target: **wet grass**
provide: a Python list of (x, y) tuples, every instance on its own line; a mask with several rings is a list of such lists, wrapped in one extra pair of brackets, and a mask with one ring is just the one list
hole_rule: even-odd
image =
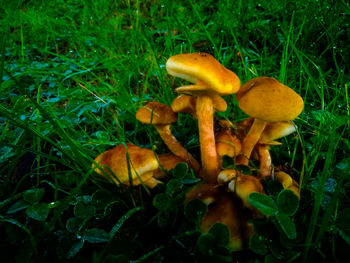
[[(256, 76), (268, 76), (276, 78), (298, 92), (305, 101), (304, 112), (295, 120), (300, 136), (290, 136), (282, 140), (283, 145), (272, 149), (273, 162), (290, 170), (295, 179), (302, 181), (302, 197), (299, 209), (294, 218), (299, 236), (293, 244), (282, 248), (289, 253), (295, 252), (289, 262), (344, 262), (350, 242), (349, 217), (350, 136), (349, 79), (349, 37), (350, 6), (343, 1), (229, 1), (110, 1), (56, 1), (12, 2), (1, 7), (0, 76), (0, 200), (1, 257), (8, 262), (46, 261), (50, 258), (58, 258), (62, 261), (86, 261), (101, 262), (105, 260), (144, 262), (168, 262), (173, 257), (178, 262), (203, 262), (204, 258), (196, 245), (196, 236), (184, 239), (182, 205), (175, 203), (169, 204), (168, 214), (159, 212), (151, 203), (155, 195), (163, 193), (164, 188), (150, 194), (142, 188), (127, 189), (110, 185), (95, 175), (90, 168), (93, 159), (100, 153), (122, 142), (131, 142), (150, 149), (153, 144), (158, 152), (168, 152), (153, 128), (138, 123), (135, 117), (136, 110), (146, 102), (157, 101), (169, 104), (175, 97), (174, 89), (184, 82), (167, 75), (164, 64), (171, 55), (199, 51), (212, 54), (226, 67), (235, 72), (243, 83)], [(187, 116), (180, 116), (179, 123), (173, 127), (174, 134), (198, 158), (199, 152), (196, 122)], [(246, 250), (221, 260), (248, 262), (274, 262), (276, 254), (257, 255)], [(237, 122), (246, 117), (239, 109), (233, 95), (224, 97), (230, 108), (217, 116)], [(160, 219), (160, 215), (174, 219), (166, 224)]]

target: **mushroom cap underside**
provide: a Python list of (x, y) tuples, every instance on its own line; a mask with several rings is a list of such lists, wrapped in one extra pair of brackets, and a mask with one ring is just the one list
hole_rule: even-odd
[(193, 83), (197, 83), (198, 81), (206, 83), (208, 90), (217, 93), (221, 95), (227, 95), (235, 93), (239, 90), (240, 85), (240, 81), (236, 74), (226, 68), (217, 61), (214, 57), (209, 54), (205, 53), (191, 53), (189, 54), (183, 54), (175, 55), (169, 58), (166, 64), (167, 71), (171, 75), (182, 78), (189, 81)]

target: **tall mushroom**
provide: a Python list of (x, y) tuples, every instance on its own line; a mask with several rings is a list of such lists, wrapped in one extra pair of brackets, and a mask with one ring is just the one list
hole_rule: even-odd
[(213, 113), (214, 115), (213, 97), (220, 95), (229, 95), (237, 92), (240, 86), (240, 80), (235, 74), (224, 67), (211, 55), (204, 53), (192, 53), (186, 54), (175, 55), (169, 58), (166, 64), (167, 72), (172, 75), (184, 79), (196, 84), (183, 87), (177, 89), (178, 92), (190, 94), (197, 97), (196, 102), (196, 114), (198, 121), (201, 155), (201, 161), (202, 165), (200, 174), (206, 182), (215, 183), (218, 170), (217, 154), (215, 144)]
[(240, 109), (252, 117), (254, 117), (254, 121), (248, 133), (245, 137), (242, 143), (242, 154), (237, 159), (237, 163), (247, 165), (252, 151), (254, 147), (259, 140), (262, 133), (265, 127), (268, 122), (276, 122), (293, 120), (295, 118), (300, 114), (303, 109), (304, 103), (302, 98), (298, 94), (288, 87), (282, 84), (275, 79), (267, 77), (259, 77), (251, 80), (244, 84), (236, 95), (236, 98), (239, 103)]
[(140, 121), (147, 124), (153, 124), (162, 139), (172, 153), (188, 162), (190, 166), (194, 169), (195, 173), (198, 173), (200, 166), (193, 156), (182, 146), (172, 134), (170, 130), (170, 124), (176, 122), (177, 118), (177, 113), (173, 112), (170, 106), (161, 103), (155, 102), (151, 102), (146, 105), (138, 110), (136, 114), (136, 118)]
[(131, 143), (127, 143), (124, 145), (122, 144), (111, 149), (101, 154), (95, 158), (92, 168), (99, 174), (104, 176), (107, 175), (107, 179), (111, 180), (117, 184), (121, 183), (127, 185), (133, 184), (134, 185), (138, 185), (142, 182), (151, 189), (161, 182), (153, 178), (153, 173), (158, 167), (158, 162), (152, 150), (141, 148)]

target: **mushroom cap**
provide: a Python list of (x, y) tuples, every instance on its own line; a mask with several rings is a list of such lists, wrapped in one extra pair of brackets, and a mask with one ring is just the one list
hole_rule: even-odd
[(220, 156), (228, 155), (226, 156), (232, 157), (236, 156), (240, 153), (241, 149), (241, 143), (239, 139), (235, 136), (231, 135), (232, 134), (228, 131), (223, 131), (216, 134), (216, 146), (217, 154)]
[[(101, 168), (94, 164), (92, 166), (99, 175), (104, 175), (104, 172), (100, 169), (103, 169), (106, 173), (110, 175), (110, 179), (117, 183), (119, 183), (110, 172), (109, 170), (111, 170), (119, 180), (122, 183), (129, 185), (129, 172), (127, 158), (127, 152), (129, 155), (129, 160), (130, 174), (134, 185), (137, 185), (141, 183), (139, 176), (144, 182), (153, 177), (153, 171), (158, 168), (159, 164), (152, 150), (141, 148), (135, 145), (130, 143), (126, 143), (126, 147), (122, 144), (111, 149), (103, 153), (96, 157), (94, 161), (98, 164)], [(108, 166), (109, 168), (103, 166)]]
[(240, 81), (238, 77), (231, 71), (226, 68), (217, 61), (214, 57), (209, 54), (205, 53), (192, 53), (188, 54), (183, 54), (175, 55), (169, 58), (166, 64), (166, 66), (168, 73), (174, 76), (179, 77), (194, 83), (201, 81), (205, 83), (202, 87), (213, 93), (217, 93), (221, 95), (227, 95), (232, 94), (238, 91), (240, 86)]
[(236, 193), (242, 200), (244, 205), (247, 207), (252, 207), (248, 199), (250, 194), (254, 192), (264, 193), (263, 187), (260, 181), (256, 178), (250, 175), (239, 174), (236, 179), (232, 180), (229, 184), (229, 190)]
[(156, 102), (151, 102), (146, 105), (142, 107), (137, 111), (136, 116), (137, 120), (144, 123), (148, 124), (159, 125), (167, 125), (173, 123), (177, 121), (177, 115), (171, 108), (171, 107), (162, 103)]
[(241, 250), (243, 246), (243, 242), (249, 238), (249, 234), (247, 230), (248, 225), (246, 219), (242, 217), (241, 212), (237, 207), (231, 195), (227, 193), (222, 193), (218, 195), (215, 201), (208, 209), (207, 213), (203, 218), (200, 224), (201, 231), (207, 233), (213, 225), (219, 222), (224, 224), (228, 227), (230, 234), (230, 241), (228, 247), (233, 251)]
[(288, 187), (292, 186), (293, 182), (293, 180), (291, 176), (286, 173), (282, 171), (277, 171), (279, 172), (275, 172), (274, 175), (275, 179), (277, 180), (283, 185), (284, 189), (288, 188)]
[[(192, 96), (183, 94), (182, 94), (177, 97), (174, 100), (171, 106), (171, 107), (174, 112), (187, 113), (192, 114), (195, 118), (196, 116), (196, 98)], [(212, 98), (213, 106), (217, 112), (222, 112), (226, 111), (227, 107), (227, 104), (225, 100), (221, 97), (217, 95), (213, 95)]]
[(158, 154), (157, 157), (158, 157), (159, 163), (162, 169), (159, 168), (154, 171), (154, 178), (162, 178), (166, 176), (166, 174), (164, 171), (164, 170), (168, 170), (168, 171), (174, 168), (177, 164), (181, 163), (185, 163), (187, 162), (180, 157), (179, 157), (170, 153), (167, 153), (163, 154)]
[(282, 122), (272, 122), (267, 124), (260, 138), (259, 143), (264, 144), (269, 144), (275, 140), (279, 139), (292, 133), (296, 131), (296, 128), (292, 121), (284, 121)]
[(303, 99), (295, 92), (290, 88), (277, 81), (276, 79), (267, 77), (258, 77), (250, 80), (242, 86), (236, 97), (239, 103), (239, 107), (247, 114), (255, 118), (269, 122), (273, 122), (293, 120), (295, 118), (302, 112), (304, 105)]
[(174, 112), (187, 113), (191, 114), (195, 114), (196, 102), (195, 97), (187, 95), (182, 94), (177, 97), (176, 97), (172, 103), (171, 107)]

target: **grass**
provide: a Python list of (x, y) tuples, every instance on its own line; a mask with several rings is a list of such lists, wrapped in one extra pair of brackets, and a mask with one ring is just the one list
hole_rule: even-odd
[[(157, 152), (168, 152), (153, 128), (136, 122), (136, 110), (150, 100), (170, 104), (175, 97), (174, 89), (184, 82), (167, 75), (164, 62), (173, 54), (202, 51), (212, 54), (225, 66), (236, 73), (243, 83), (256, 76), (268, 76), (276, 78), (292, 88), (304, 98), (305, 109), (296, 121), (300, 137), (292, 136), (282, 140), (283, 145), (272, 149), (273, 164), (289, 168), (295, 179), (302, 179), (302, 196), (298, 211), (293, 217), (298, 233), (297, 239), (278, 249), (289, 262), (345, 262), (350, 243), (349, 216), (350, 137), (349, 80), (349, 24), (350, 6), (344, 1), (210, 1), (87, 1), (44, 1), (13, 1), (1, 6), (0, 77), (0, 208), (1, 256), (4, 262), (46, 261), (52, 258), (62, 261), (124, 262), (205, 262), (206, 258), (193, 223), (184, 213), (182, 202), (185, 190), (190, 187), (175, 173), (168, 175), (182, 187), (172, 189), (170, 185), (150, 193), (141, 188), (126, 188), (110, 185), (95, 175), (90, 168), (93, 159), (100, 153), (120, 143), (129, 142), (148, 148), (154, 146)], [(232, 254), (215, 250), (216, 262), (278, 262), (278, 253), (271, 247), (262, 256), (249, 250)], [(189, 116), (180, 116), (178, 125), (172, 128), (175, 135), (194, 155), (199, 156), (199, 148), (195, 122)], [(218, 114), (218, 118), (239, 121), (246, 117), (238, 108), (233, 96), (225, 96), (229, 107), (226, 112)], [(155, 196), (160, 195), (168, 201), (157, 205)]]

